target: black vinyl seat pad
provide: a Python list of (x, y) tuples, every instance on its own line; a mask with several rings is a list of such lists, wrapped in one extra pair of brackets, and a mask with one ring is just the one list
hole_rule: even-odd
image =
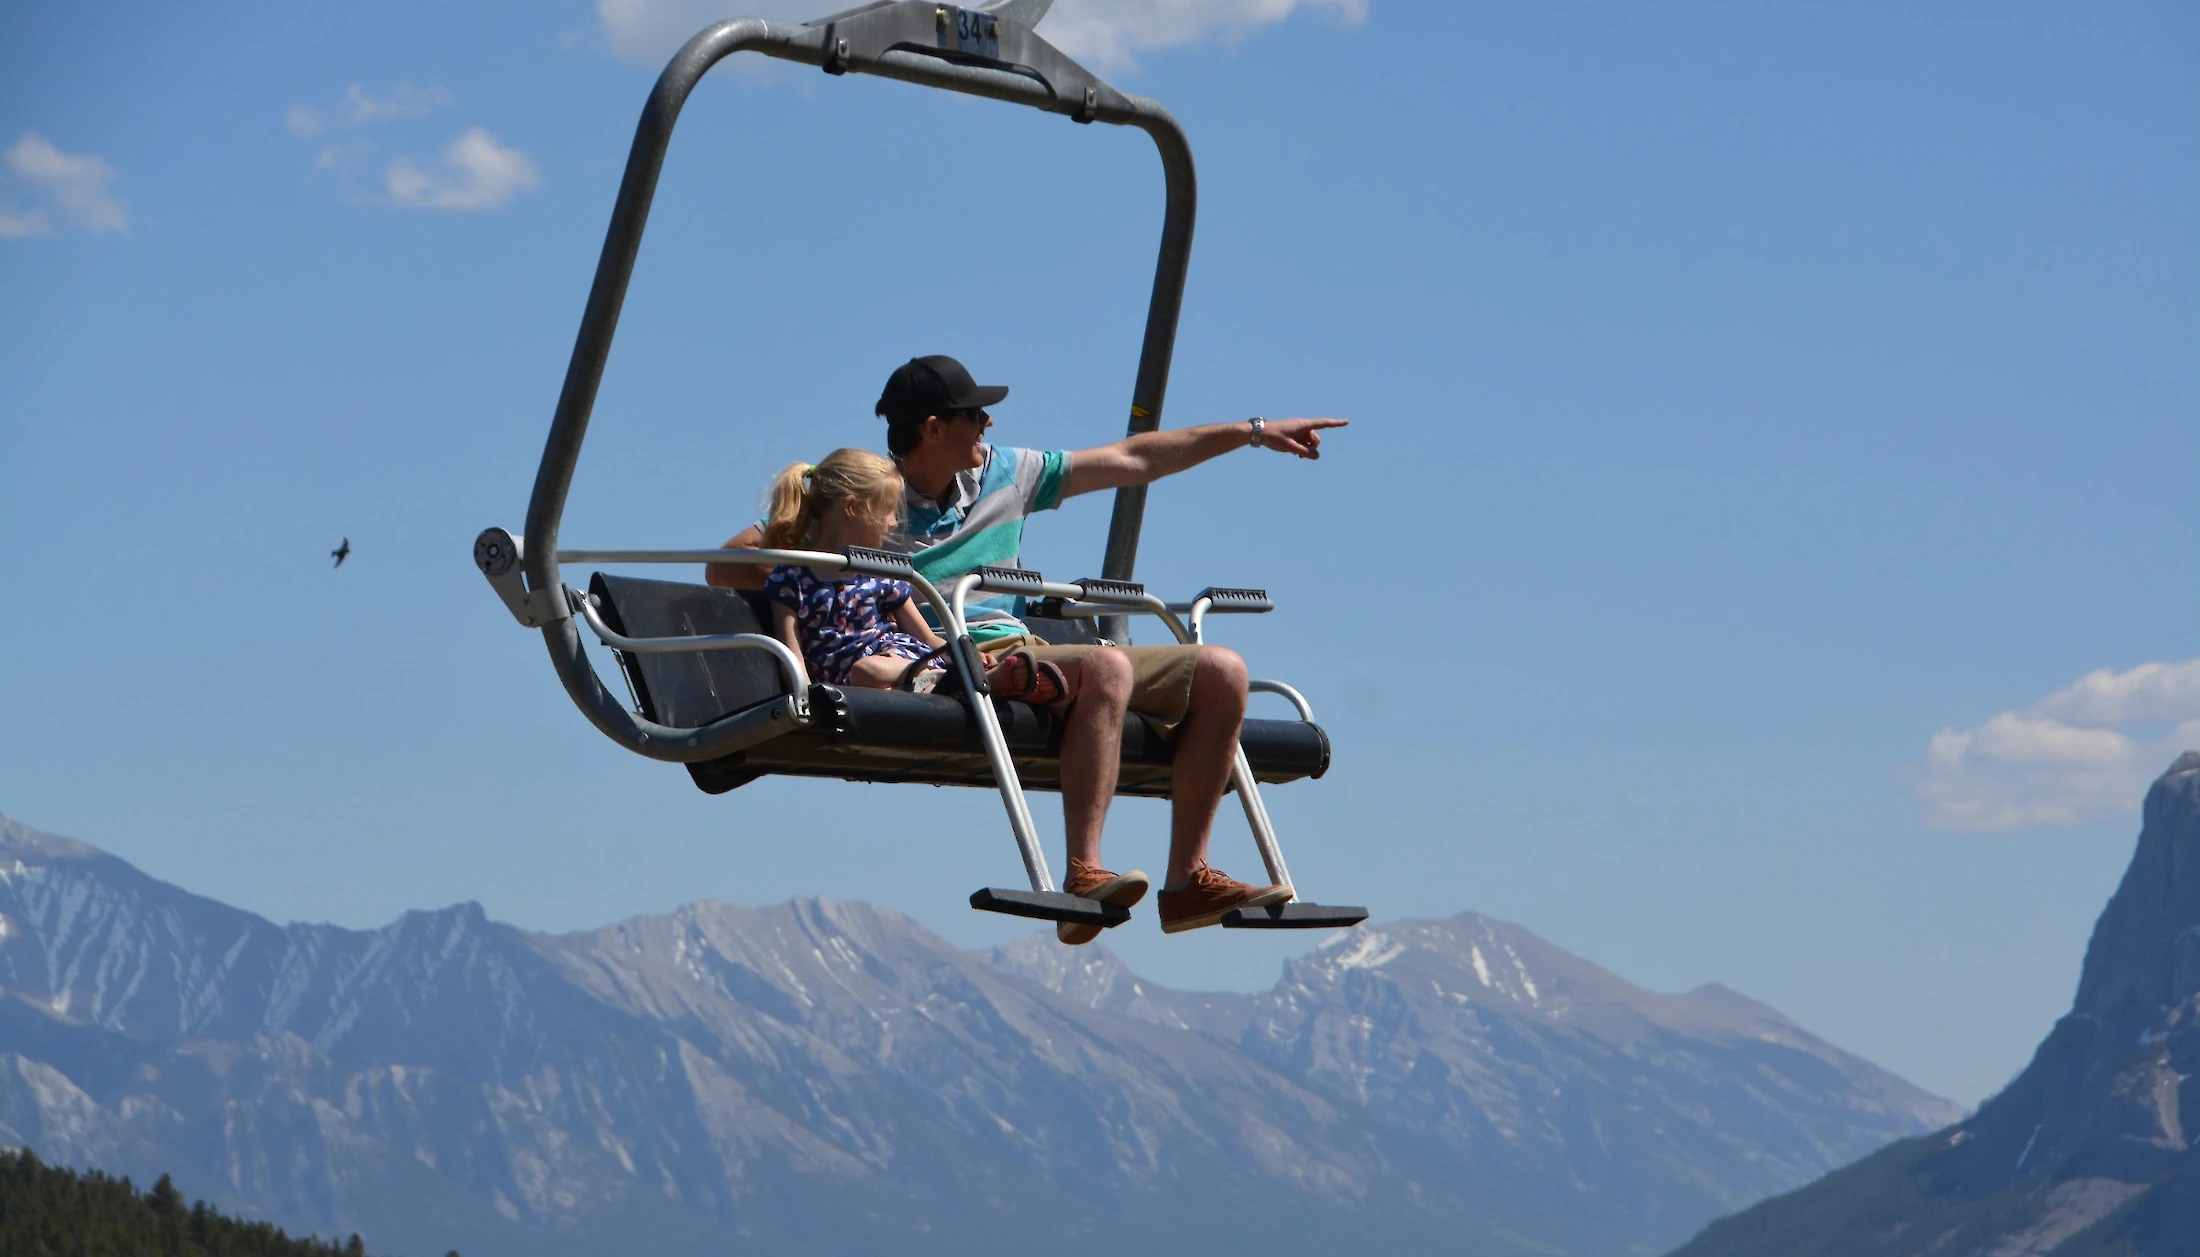
[[(959, 698), (853, 687), (813, 686), (813, 706), (831, 719), (723, 758), (688, 766), (699, 787), (715, 794), (772, 773), (848, 780), (993, 787), (995, 783), (975, 716)], [(783, 687), (774, 663), (761, 651), (696, 651), (619, 655), (643, 716), (672, 727), (700, 727), (781, 695)], [(597, 574), (590, 585), (611, 628), (630, 637), (768, 632), (768, 610), (761, 595), (700, 585)], [(1247, 719), (1240, 739), (1256, 781), (1272, 784), (1321, 777), (1329, 766), (1330, 748), (1325, 732), (1311, 722)], [(1059, 755), (1064, 723), (1056, 714), (1023, 704), (995, 704), (1020, 779), (1026, 790), (1060, 790)], [(1168, 793), (1175, 744), (1156, 735), (1139, 719), (1129, 719), (1123, 729), (1118, 794), (1164, 798)]]

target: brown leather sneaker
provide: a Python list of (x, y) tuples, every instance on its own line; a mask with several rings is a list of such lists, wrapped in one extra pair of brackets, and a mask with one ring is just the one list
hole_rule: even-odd
[[(1149, 879), (1142, 871), (1134, 870), (1122, 875), (1073, 859), (1069, 863), (1069, 875), (1063, 888), (1066, 893), (1117, 906), (1129, 907), (1142, 900), (1149, 887)], [(1103, 931), (1100, 925), (1080, 922), (1057, 922), (1057, 941), (1066, 945), (1081, 945), (1093, 941)]]
[(1232, 909), (1262, 907), (1289, 901), (1293, 896), (1291, 889), (1280, 885), (1255, 886), (1237, 881), (1202, 862), (1194, 871), (1191, 880), (1180, 890), (1159, 892), (1156, 897), (1158, 913), (1164, 933), (1174, 933), (1215, 925)]

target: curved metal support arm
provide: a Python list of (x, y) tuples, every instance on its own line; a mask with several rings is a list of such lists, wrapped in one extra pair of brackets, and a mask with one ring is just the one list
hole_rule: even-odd
[(1282, 696), (1295, 707), (1301, 720), (1307, 723), (1317, 723), (1309, 703), (1301, 693), (1293, 687), (1283, 682), (1265, 679), (1250, 679), (1247, 686), (1249, 693), (1268, 693)]
[(1140, 602), (1141, 610), (1162, 620), (1176, 638), (1179, 644), (1200, 644), (1199, 634), (1195, 626), (1203, 616), (1203, 608), (1195, 603), (1192, 613), (1192, 625), (1187, 625), (1168, 604), (1156, 596), (1146, 595)]
[(806, 671), (801, 661), (786, 644), (770, 636), (746, 633), (647, 638), (626, 637), (611, 629), (601, 617), (590, 596), (574, 594), (573, 599), (585, 621), (607, 647), (631, 653), (665, 653), (696, 650), (754, 649), (772, 653), (791, 695), (801, 696), (807, 683)]
[(1191, 641), (1195, 643), (1203, 643), (1204, 618), (1212, 606), (1212, 600), (1202, 597), (1194, 601), (1187, 609), (1186, 622)]
[(699, 729), (674, 728), (643, 719), (626, 708), (602, 683), (587, 655), (575, 622), (569, 617), (543, 628), (554, 669), (575, 703), (597, 729), (639, 755), (666, 762), (689, 763), (718, 758), (793, 731), (803, 723), (794, 696), (785, 695)]

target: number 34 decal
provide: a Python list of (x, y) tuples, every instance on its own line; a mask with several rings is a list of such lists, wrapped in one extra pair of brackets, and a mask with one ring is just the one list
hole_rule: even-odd
[[(941, 6), (940, 46), (968, 55), (998, 60), (999, 56), (997, 19), (991, 15), (963, 8)], [(948, 43), (951, 34), (954, 42)]]

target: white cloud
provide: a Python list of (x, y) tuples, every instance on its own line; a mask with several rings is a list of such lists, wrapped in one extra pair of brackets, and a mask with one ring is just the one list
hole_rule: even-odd
[(286, 127), (296, 139), (309, 139), (322, 134), (327, 128), (327, 118), (318, 111), (294, 102), (288, 109), (285, 116)]
[(21, 238), (51, 234), (50, 220), (43, 210), (34, 210), (19, 214), (6, 205), (0, 205), (0, 239)]
[[(128, 231), (127, 212), (108, 187), (118, 179), (117, 172), (98, 156), (66, 154), (36, 132), (25, 132), (5, 153), (7, 165), (21, 180), (32, 185), (70, 220), (93, 231)], [(0, 234), (19, 235), (44, 234), (51, 226), (42, 210), (23, 215), (7, 214), (8, 224), (21, 230), (0, 227)]]
[(353, 84), (347, 90), (339, 109), (353, 124), (365, 124), (401, 118), (420, 117), (452, 104), (452, 97), (447, 89), (433, 85), (423, 87), (409, 83), (399, 83), (380, 96), (368, 92), (362, 85)]
[[(1037, 29), (1051, 43), (1100, 70), (1131, 68), (1138, 53), (1192, 44), (1214, 36), (1227, 40), (1290, 17), (1299, 10), (1318, 10), (1351, 24), (1365, 19), (1369, 0), (1058, 0)], [(612, 54), (622, 61), (656, 65), (698, 30), (730, 14), (725, 5), (714, 0), (596, 0), (596, 10)], [(739, 7), (740, 14), (797, 23), (855, 6), (851, 0), (753, 0)]]
[(410, 83), (399, 83), (377, 93), (358, 83), (351, 84), (330, 111), (293, 102), (285, 112), (285, 126), (300, 141), (316, 138), (336, 129), (354, 129), (392, 120), (422, 117), (453, 104), (454, 97), (447, 89), (438, 85), (423, 86)]
[(2134, 810), (2152, 778), (2182, 751), (2200, 747), (2200, 658), (2177, 663), (2146, 663), (2122, 672), (2097, 670), (2021, 711), (2003, 712), (1970, 729), (1943, 729), (1931, 739), (1918, 789), (1932, 823), (1945, 828), (1996, 830), (2066, 825), (2097, 815)]
[[(328, 111), (293, 103), (286, 112), (285, 125), (296, 139), (313, 142), (313, 168), (330, 172), (354, 199), (403, 208), (472, 211), (497, 209), (541, 181), (536, 167), (523, 151), (502, 145), (482, 127), (470, 127), (448, 145), (439, 164), (426, 170), (409, 155), (399, 154), (383, 165), (378, 178), (374, 173), (380, 143), (367, 132), (385, 123), (422, 118), (453, 104), (453, 94), (441, 86), (401, 83), (375, 91), (355, 82)], [(364, 193), (361, 186), (378, 186), (377, 192)]]
[(2176, 664), (2147, 663), (2118, 674), (2102, 668), (2086, 675), (2076, 683), (2045, 698), (2036, 707), (2045, 714), (2074, 721), (2103, 724), (2148, 721), (2174, 721), (2200, 716), (2200, 658)]
[(1323, 11), (1333, 18), (1353, 25), (1365, 20), (1369, 0), (1059, 0), (1042, 24), (1043, 36), (1063, 50), (1100, 68), (1127, 68), (1135, 65), (1137, 54), (1198, 43), (1212, 37), (1230, 42), (1260, 27), (1284, 21), (1300, 10)]
[(386, 187), (391, 202), (404, 207), (462, 211), (486, 210), (501, 207), (517, 193), (536, 187), (540, 180), (534, 166), (522, 151), (501, 146), (484, 129), (475, 126), (456, 138), (445, 151), (442, 169), (433, 173), (420, 170), (408, 157), (399, 156), (387, 166)]

